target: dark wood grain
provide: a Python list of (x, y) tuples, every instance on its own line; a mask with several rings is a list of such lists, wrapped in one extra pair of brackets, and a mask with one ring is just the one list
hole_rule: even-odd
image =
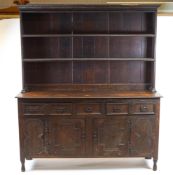
[(77, 84), (103, 84), (108, 83), (108, 63), (105, 61), (98, 61), (100, 62), (94, 61), (77, 61), (73, 63), (73, 82)]
[(25, 171), (25, 159), (30, 160), (37, 158), (67, 158), (136, 157), (153, 158), (153, 170), (157, 170), (159, 129), (160, 100), (161, 96), (155, 91), (155, 57), (156, 19), (157, 6), (148, 5), (144, 6), (125, 6), (103, 5), (25, 5), (19, 6), (21, 19), (22, 59), (23, 81), (22, 93), (17, 96), (18, 101), (19, 123), (21, 171)]
[[(155, 6), (139, 6), (138, 8), (126, 6), (122, 8), (118, 6), (87, 6), (71, 6), (71, 11), (69, 6), (56, 6), (52, 7), (47, 5), (41, 7), (38, 5), (34, 6), (28, 5), (26, 9), (25, 6), (20, 6), (22, 22), (21, 21), (22, 32), (22, 36), (23, 50), (23, 57), (24, 65), (23, 76), (25, 80), (23, 90), (28, 91), (34, 89), (35, 85), (41, 84), (40, 90), (44, 84), (49, 84), (57, 87), (63, 83), (71, 83), (72, 87), (78, 84), (92, 84), (97, 86), (97, 84), (114, 84), (117, 90), (134, 90), (138, 89), (143, 90), (151, 90), (155, 89), (153, 72), (155, 63), (147, 63), (147, 61), (154, 61), (155, 22), (155, 15), (156, 13)], [(62, 60), (70, 61), (62, 65), (61, 59)], [(123, 83), (125, 87), (118, 86)], [(93, 62), (87, 62), (90, 58)], [(131, 83), (135, 83), (135, 86), (131, 86)], [(52, 64), (52, 71), (49, 70)], [(27, 9), (31, 11), (26, 13)], [(43, 10), (39, 12), (40, 8)], [(64, 74), (67, 76), (63, 78)], [(84, 60), (86, 62), (80, 62)], [(71, 63), (71, 68), (69, 67)]]
[(138, 116), (140, 117), (135, 117), (130, 121), (132, 122), (131, 125), (131, 137), (130, 154), (132, 156), (138, 156), (145, 157), (147, 154), (147, 156), (151, 156), (152, 154), (154, 144), (153, 143), (153, 136), (155, 131), (154, 122), (154, 117), (152, 116)]
[(152, 48), (151, 46), (153, 41), (152, 38), (142, 37), (137, 37), (134, 36), (130, 37), (110, 37), (110, 48), (109, 53), (110, 51), (110, 57), (116, 58), (152, 58), (153, 56), (152, 52)]
[(61, 62), (49, 63), (44, 62), (40, 63), (35, 62), (33, 63), (24, 63), (24, 76), (25, 82), (23, 83), (30, 84), (35, 84), (42, 83), (40, 84), (51, 83), (71, 83), (72, 81), (72, 75), (71, 77), (72, 71), (72, 64), (70, 60), (69, 62), (63, 61), (59, 61)]
[[(58, 13), (60, 14), (54, 13), (48, 13), (50, 14), (44, 13), (40, 13), (34, 12), (36, 13), (22, 14), (23, 21), (22, 26), (24, 34), (70, 34), (72, 31), (72, 22), (71, 17), (72, 19), (72, 14), (70, 13)], [(29, 26), (33, 25), (32, 26), (32, 27)]]
[(128, 136), (129, 138), (128, 131), (128, 121), (126, 117), (121, 117), (121, 119), (113, 118), (115, 119), (107, 119), (103, 118), (95, 119), (93, 121), (93, 131), (94, 129), (93, 136), (93, 155), (97, 156), (98, 157), (123, 157), (128, 156)]
[[(71, 58), (72, 56), (72, 39), (69, 37), (39, 37), (35, 38), (23, 38), (23, 43), (25, 47), (23, 48), (24, 58), (28, 58), (32, 59), (37, 58)], [(52, 47), (48, 47), (51, 45), (52, 45)], [(30, 47), (31, 46), (33, 47)]]
[(73, 15), (73, 20), (74, 24), (73, 31), (75, 34), (82, 33), (89, 33), (93, 34), (93, 33), (97, 34), (101, 33), (108, 33), (108, 17), (107, 13), (102, 12), (98, 12), (86, 13), (88, 12), (79, 13), (75, 12)]
[(91, 91), (64, 91), (60, 90), (62, 91), (35, 91), (23, 93), (21, 93), (16, 97), (19, 98), (37, 98), (35, 99), (44, 98), (158, 98), (162, 97), (157, 93), (154, 93), (146, 91), (131, 91), (133, 92), (127, 91), (122, 91), (124, 92), (118, 91), (103, 90)]
[(154, 33), (154, 21), (153, 14), (152, 12), (148, 13), (139, 13), (134, 11), (133, 13), (129, 12), (121, 13), (114, 12), (110, 13), (109, 18), (110, 20), (109, 25), (110, 33), (147, 33)]
[(79, 36), (81, 37), (74, 37), (73, 48), (74, 51), (72, 52), (74, 53), (73, 56), (75, 58), (108, 58), (108, 37), (89, 37), (85, 37)]

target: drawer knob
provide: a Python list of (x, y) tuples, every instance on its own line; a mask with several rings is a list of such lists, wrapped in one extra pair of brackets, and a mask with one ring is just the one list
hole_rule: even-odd
[(141, 112), (145, 112), (148, 111), (148, 107), (146, 106), (141, 106), (140, 109)]
[(92, 112), (92, 107), (87, 107), (85, 110), (85, 112), (89, 113)]
[(39, 134), (38, 137), (39, 139), (43, 139), (44, 135), (43, 133)]
[(93, 139), (97, 139), (98, 135), (97, 137), (97, 132), (94, 132), (93, 135)]

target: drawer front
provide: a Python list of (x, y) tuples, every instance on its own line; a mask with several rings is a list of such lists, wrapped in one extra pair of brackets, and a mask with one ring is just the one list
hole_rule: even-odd
[(146, 103), (148, 102), (144, 103), (137, 103), (132, 105), (131, 113), (136, 114), (155, 114), (155, 104), (151, 103)]
[(62, 103), (63, 104), (59, 103), (61, 104), (55, 104), (51, 105), (52, 107), (52, 114), (59, 115), (72, 115), (72, 104), (70, 103), (64, 103), (66, 104)]
[(101, 109), (101, 104), (97, 103), (87, 103), (85, 104), (76, 104), (76, 113), (79, 115), (91, 115), (89, 114), (98, 115), (103, 113), (101, 111), (102, 107)]
[(42, 114), (43, 112), (43, 106), (45, 105), (41, 104), (24, 104), (24, 114)]
[(124, 104), (112, 103), (107, 103), (106, 106), (106, 114), (109, 115), (115, 115), (118, 114), (116, 115), (123, 114), (128, 114), (129, 110), (128, 104)]
[(38, 104), (34, 103), (35, 104), (24, 104), (24, 114), (27, 115), (37, 114), (37, 115), (41, 114), (39, 115), (72, 115), (72, 104), (70, 103), (53, 103), (49, 104), (45, 103), (41, 104), (42, 103)]

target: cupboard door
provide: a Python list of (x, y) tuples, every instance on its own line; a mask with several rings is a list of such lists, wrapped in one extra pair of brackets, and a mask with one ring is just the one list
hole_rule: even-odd
[(144, 157), (153, 155), (152, 154), (153, 150), (154, 128), (154, 117), (148, 117), (144, 116), (146, 117), (136, 117), (131, 120), (131, 140), (130, 152), (131, 156)]
[(50, 154), (55, 156), (66, 157), (79, 157), (85, 155), (85, 120), (83, 119), (69, 119), (51, 118), (49, 122), (49, 129), (50, 127), (49, 134), (49, 142)]
[(38, 157), (46, 153), (45, 142), (45, 138), (44, 125), (45, 121), (38, 118), (30, 118), (25, 120), (24, 134), (25, 142), (24, 141), (25, 149), (25, 153), (26, 157)]
[(94, 119), (94, 123), (93, 140), (94, 141), (93, 148), (94, 155), (97, 157), (119, 157), (128, 156), (128, 140), (129, 136), (128, 129), (128, 123), (127, 119), (105, 119), (101, 118), (103, 119)]

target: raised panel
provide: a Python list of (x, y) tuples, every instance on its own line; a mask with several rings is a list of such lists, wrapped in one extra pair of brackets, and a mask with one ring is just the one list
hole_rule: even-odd
[(50, 151), (50, 155), (62, 157), (77, 157), (84, 156), (85, 154), (85, 120), (83, 119), (70, 119), (66, 118), (66, 119), (55, 118), (51, 118), (50, 122), (49, 123), (49, 129), (50, 127), (49, 135)]
[(129, 136), (128, 127), (128, 123), (127, 119), (122, 117), (122, 119), (103, 119), (105, 118), (99, 119), (94, 119), (93, 122), (93, 143), (94, 141), (93, 148), (93, 152), (94, 156), (99, 157), (119, 157), (128, 156), (128, 140)]
[(131, 121), (131, 142), (130, 155), (132, 156), (136, 156), (147, 157), (147, 156), (151, 157), (153, 152), (154, 144), (154, 137), (155, 130), (154, 121), (154, 117), (150, 116), (146, 117), (139, 116), (141, 117), (134, 117)]
[(38, 118), (29, 118), (31, 119), (26, 119), (24, 123), (24, 141), (25, 153), (26, 157), (38, 157), (46, 154), (47, 152), (45, 145), (45, 143), (44, 120), (42, 120)]

